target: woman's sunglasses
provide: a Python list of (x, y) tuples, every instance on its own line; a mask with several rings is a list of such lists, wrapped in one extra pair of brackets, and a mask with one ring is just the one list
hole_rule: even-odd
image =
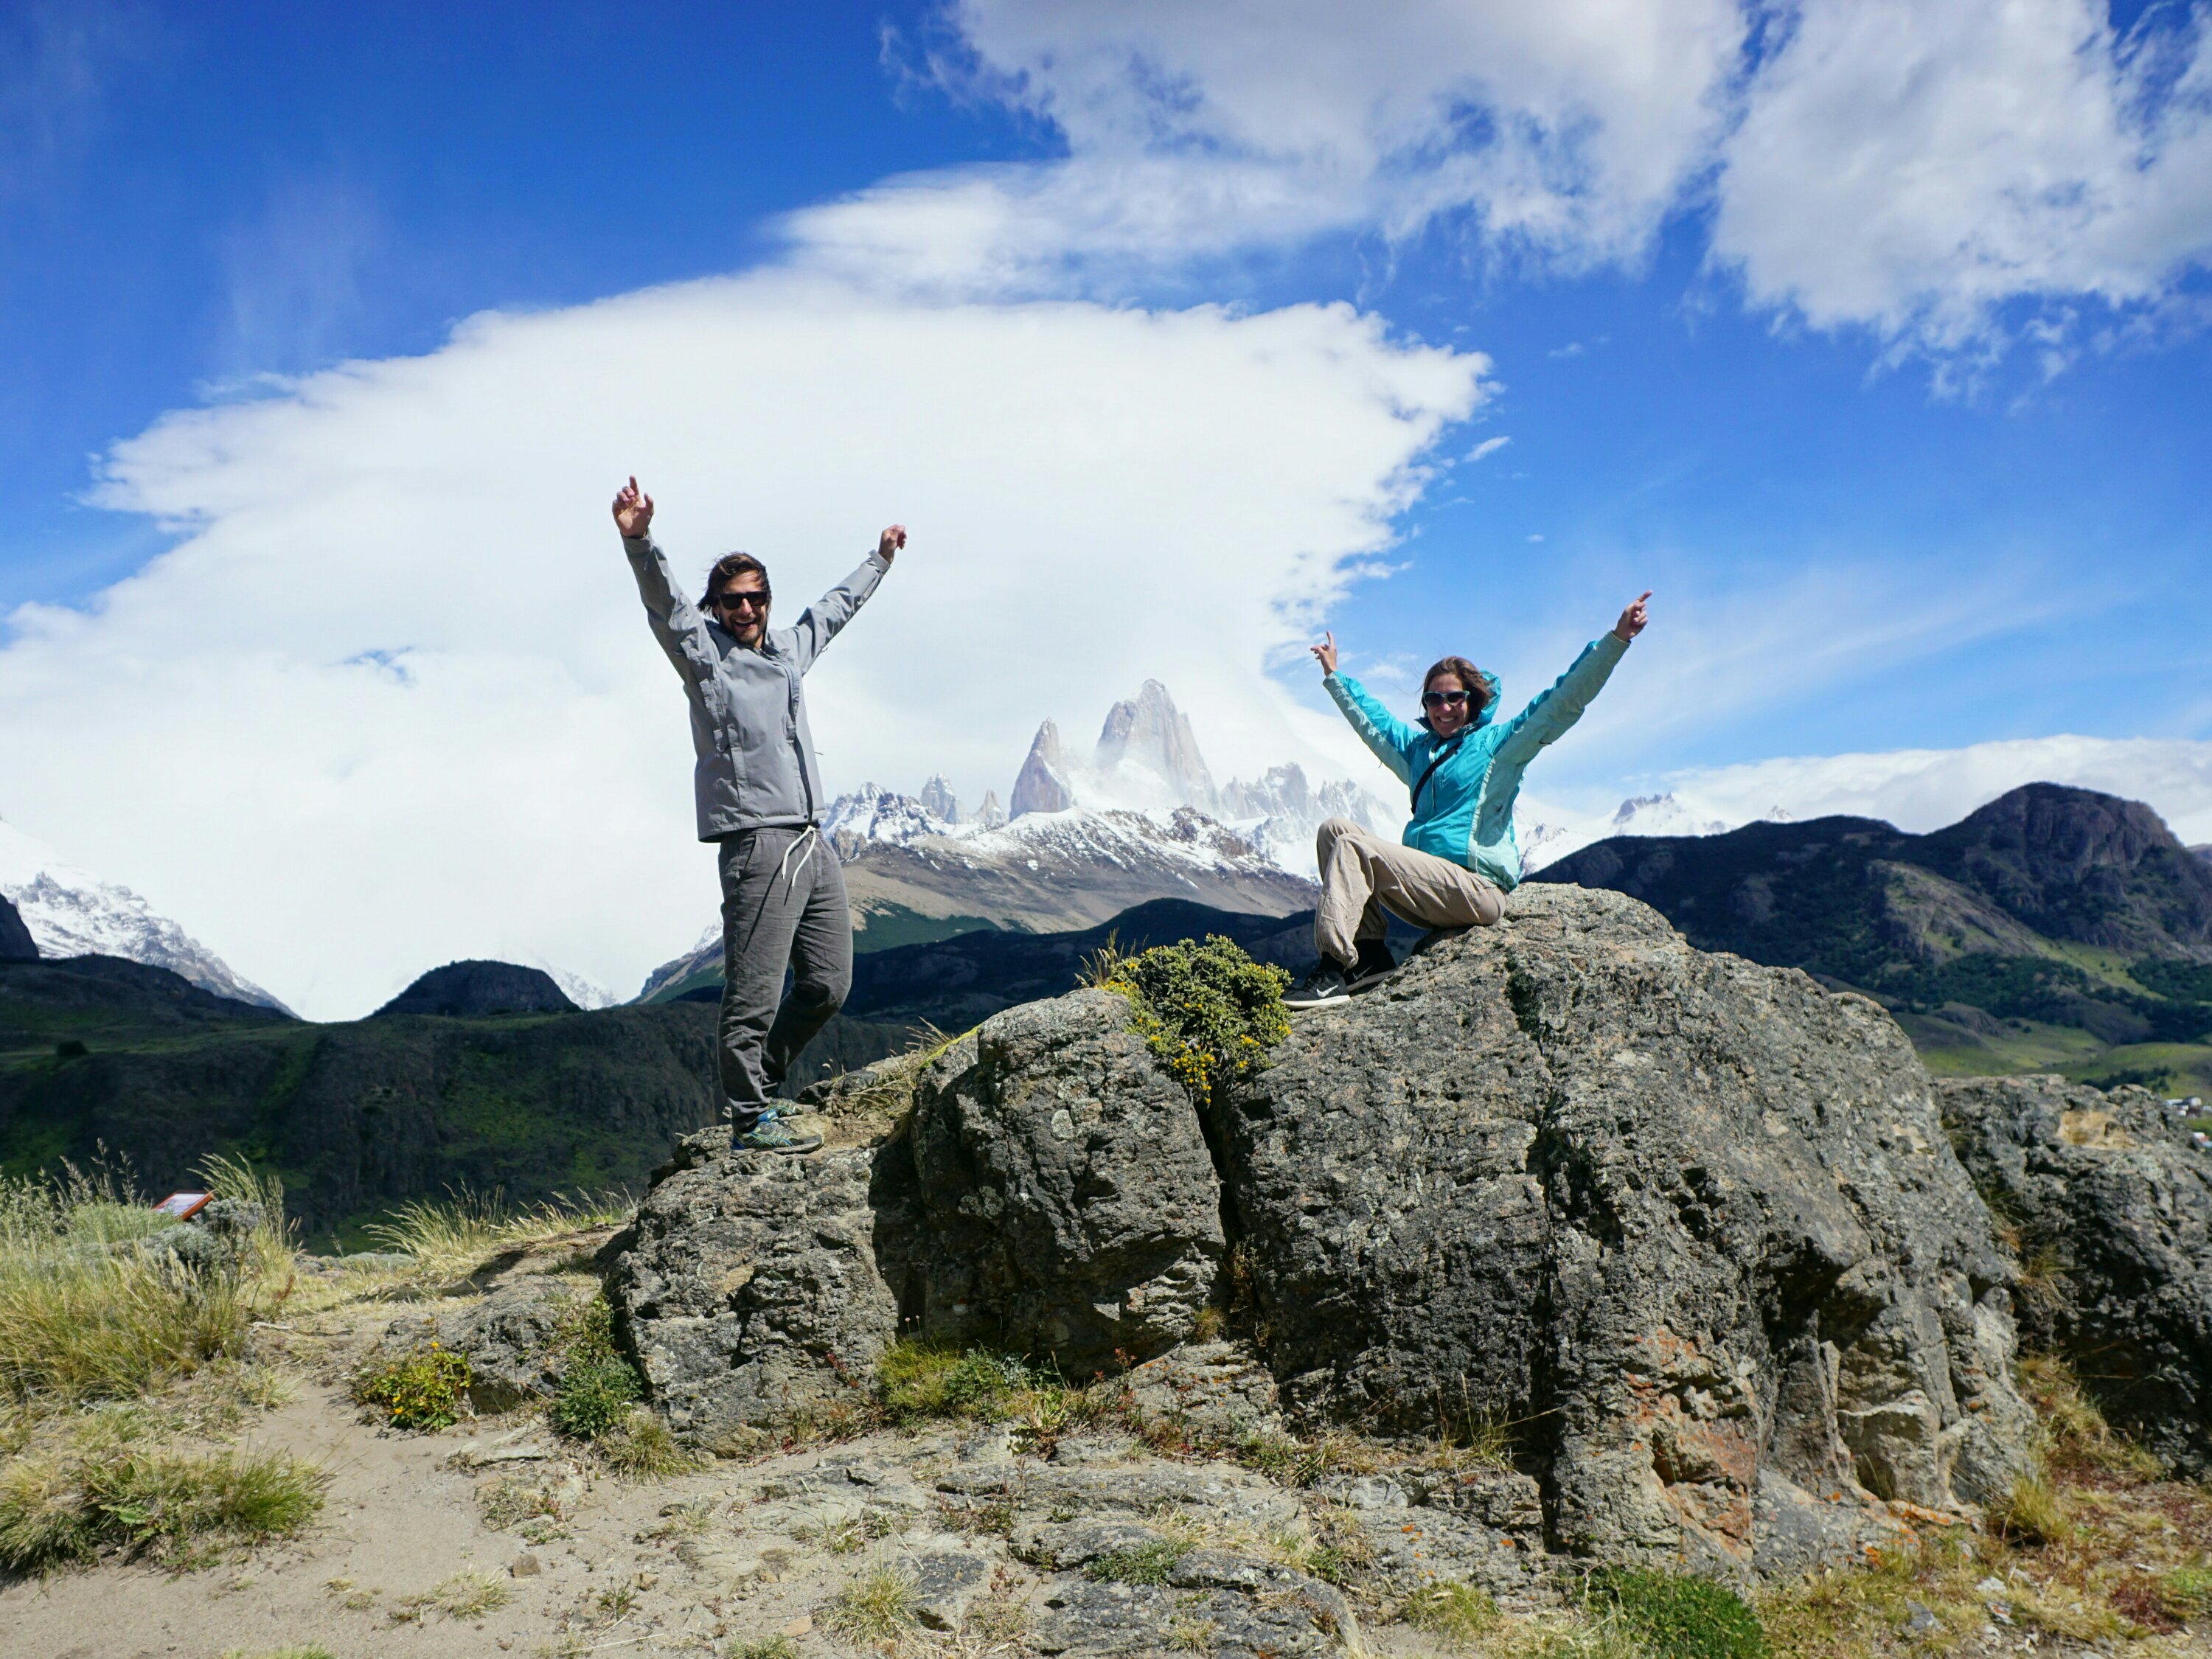
[(1468, 692), (1462, 690), (1425, 693), (1421, 700), (1425, 708), (1437, 708), (1461, 704), (1468, 701)]

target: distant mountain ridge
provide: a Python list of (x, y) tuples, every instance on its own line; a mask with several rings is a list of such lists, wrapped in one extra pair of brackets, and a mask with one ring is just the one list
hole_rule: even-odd
[[(2185, 847), (2148, 805), (2094, 792), (2039, 782), (2012, 790), (1945, 830), (1914, 836), (1875, 820), (1846, 817), (1755, 823), (1717, 836), (1605, 839), (1551, 864), (1534, 879), (1615, 888), (1654, 905), (1700, 947), (1807, 970), (1887, 1001), (1930, 1051), (1983, 1049), (1974, 1066), (2010, 1070), (2040, 1060), (2135, 1068), (2148, 1076), (2197, 1076), (2212, 1055), (2150, 1053), (2160, 1045), (2195, 1050), (2212, 1040), (2212, 864)], [(2055, 1035), (2069, 1030), (2089, 1037), (2094, 1054)]]
[(223, 960), (125, 886), (100, 880), (64, 861), (51, 846), (0, 820), (0, 894), (11, 902), (44, 957), (109, 955), (169, 969), (216, 995), (282, 1010), (278, 999), (236, 973)]

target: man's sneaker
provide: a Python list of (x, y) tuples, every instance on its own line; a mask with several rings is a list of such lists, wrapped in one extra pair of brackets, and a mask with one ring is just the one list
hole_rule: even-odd
[(1324, 957), (1285, 999), (1285, 1006), (1292, 1009), (1308, 1009), (1349, 1000), (1352, 987), (1345, 971), (1337, 963)]
[(1355, 994), (1372, 988), (1395, 973), (1399, 966), (1386, 944), (1378, 940), (1360, 942), (1358, 958), (1347, 977), (1350, 991)]
[(823, 1144), (820, 1135), (799, 1133), (772, 1113), (764, 1113), (749, 1132), (732, 1136), (732, 1152), (754, 1152), (804, 1155), (818, 1149)]

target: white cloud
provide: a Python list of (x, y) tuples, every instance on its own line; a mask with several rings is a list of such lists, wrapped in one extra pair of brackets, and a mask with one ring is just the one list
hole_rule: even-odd
[(2180, 29), (2155, 9), (2130, 38), (2116, 37), (2106, 7), (2091, 0), (1808, 0), (1796, 10), (1794, 34), (1754, 77), (1744, 118), (1723, 150), (1714, 253), (1740, 270), (1754, 303), (1789, 307), (1818, 327), (1863, 324), (1888, 337), (1942, 352), (1988, 343), (1997, 309), (2009, 301), (2091, 298), (2119, 307), (2154, 300), (2212, 248), (2212, 73), (2202, 8), (2191, 6)]
[(1511, 441), (1510, 436), (1495, 436), (1482, 441), (1474, 446), (1463, 459), (1468, 462), (1479, 462), (1510, 444)]
[(957, 0), (944, 14), (951, 44), (927, 56), (922, 78), (1033, 117), (1065, 143), (1064, 157), (897, 178), (789, 220), (797, 258), (851, 276), (939, 293), (1124, 295), (1329, 236), (1377, 234), (1394, 245), (1439, 225), (1486, 254), (1571, 270), (1642, 259), (1668, 216), (1713, 204), (1714, 263), (1741, 274), (1749, 302), (1825, 328), (1867, 327), (1896, 351), (1983, 358), (2021, 338), (2049, 375), (2081, 348), (2081, 307), (2156, 308), (2212, 248), (2212, 51), (2204, 7), (2154, 8), (2124, 38), (2097, 0), (1804, 0), (1778, 8), (1742, 0), (1416, 0), (1376, 9), (1321, 0)]
[(1200, 7), (1167, 0), (959, 0), (946, 14), (959, 40), (927, 70), (963, 94), (998, 100), (1052, 125), (1067, 143), (1064, 161), (937, 173), (895, 181), (794, 217), (791, 229), (809, 256), (852, 275), (896, 269), (901, 281), (971, 292), (1109, 286), (1131, 274), (1371, 228), (1401, 240), (1441, 219), (1471, 218), (1498, 246), (1573, 266), (1637, 256), (1723, 128), (1726, 86), (1747, 29), (1733, 0), (1554, 0), (1540, 6), (1411, 0), (1382, 8), (1351, 8), (1327, 0), (1240, 0)]
[(1756, 818), (1778, 804), (1798, 818), (1843, 813), (1881, 819), (1920, 834), (1949, 824), (2012, 788), (2033, 781), (2055, 782), (2144, 801), (2158, 811), (2184, 842), (2212, 842), (2212, 743), (2175, 739), (2116, 739), (2063, 735), (1989, 742), (1961, 748), (1784, 758), (1674, 774), (1668, 786), (1698, 813), (1736, 823)]
[(1389, 341), (1377, 321), (1338, 305), (1239, 317), (1211, 308), (1161, 313), (1059, 302), (981, 307), (898, 301), (815, 278), (775, 273), (677, 287), (532, 317), (478, 317), (428, 356), (344, 365), (261, 399), (174, 414), (111, 455), (103, 499), (188, 531), (180, 544), (81, 611), (25, 606), (0, 659), (0, 765), (9, 816), (109, 879), (128, 882), (248, 975), (312, 1016), (362, 1013), (423, 969), (459, 955), (548, 961), (621, 988), (695, 933), (713, 877), (690, 823), (690, 751), (678, 683), (650, 641), (606, 511), (611, 490), (634, 469), (661, 503), (658, 528), (687, 584), (733, 544), (766, 557), (787, 611), (848, 572), (893, 518), (915, 535), (879, 594), (809, 680), (815, 726), (834, 788), (871, 779), (910, 788), (942, 769), (969, 799), (1007, 787), (1041, 716), (1077, 731), (1153, 674), (1193, 713), (1218, 773), (1315, 753), (1266, 676), (1361, 560), (1383, 547), (1431, 441), (1480, 401), (1483, 358)]

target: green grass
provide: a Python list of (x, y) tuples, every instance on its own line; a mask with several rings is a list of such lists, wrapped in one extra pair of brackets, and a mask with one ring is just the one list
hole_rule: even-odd
[(1457, 1645), (1468, 1645), (1493, 1629), (1501, 1617), (1495, 1600), (1481, 1588), (1458, 1582), (1438, 1582), (1413, 1591), (1403, 1605), (1401, 1617), (1411, 1626)]
[(0, 1467), (0, 1566), (39, 1574), (70, 1563), (93, 1560), (104, 1552), (146, 1553), (181, 1565), (202, 1565), (215, 1549), (295, 1534), (320, 1513), (327, 1477), (316, 1467), (287, 1455), (226, 1452), (206, 1455), (129, 1449), (88, 1455), (33, 1452)]
[(1711, 1581), (1685, 1573), (1614, 1568), (1594, 1572), (1586, 1582), (1583, 1597), (1591, 1610), (1616, 1616), (1654, 1659), (1767, 1659), (1771, 1646), (1759, 1616), (1735, 1592)]
[(649, 1410), (632, 1407), (624, 1419), (593, 1442), (599, 1456), (617, 1474), (634, 1481), (659, 1480), (687, 1473), (699, 1467), (699, 1459), (682, 1445), (664, 1423)]
[[(556, 1431), (574, 1439), (594, 1443), (631, 1423), (634, 1407), (644, 1395), (643, 1382), (632, 1363), (617, 1349), (613, 1338), (611, 1310), (602, 1295), (578, 1306), (565, 1322), (559, 1340), (565, 1352), (558, 1389), (547, 1415)], [(649, 1461), (648, 1437), (634, 1442), (641, 1461)]]
[(236, 1273), (194, 1273), (167, 1256), (126, 1248), (159, 1230), (149, 1207), (129, 1188), (127, 1172), (106, 1169), (90, 1176), (68, 1167), (59, 1177), (0, 1180), (0, 1397), (44, 1407), (132, 1396), (240, 1352), (252, 1320), (266, 1316), (288, 1294), (290, 1237), (283, 1218), (282, 1188), (242, 1164), (217, 1159), (205, 1171), (217, 1196), (246, 1198), (263, 1205), (265, 1222), (244, 1244)]
[(1097, 1558), (1085, 1567), (1087, 1576), (1097, 1581), (1154, 1586), (1164, 1585), (1191, 1547), (1187, 1542), (1176, 1538), (1159, 1538)]

